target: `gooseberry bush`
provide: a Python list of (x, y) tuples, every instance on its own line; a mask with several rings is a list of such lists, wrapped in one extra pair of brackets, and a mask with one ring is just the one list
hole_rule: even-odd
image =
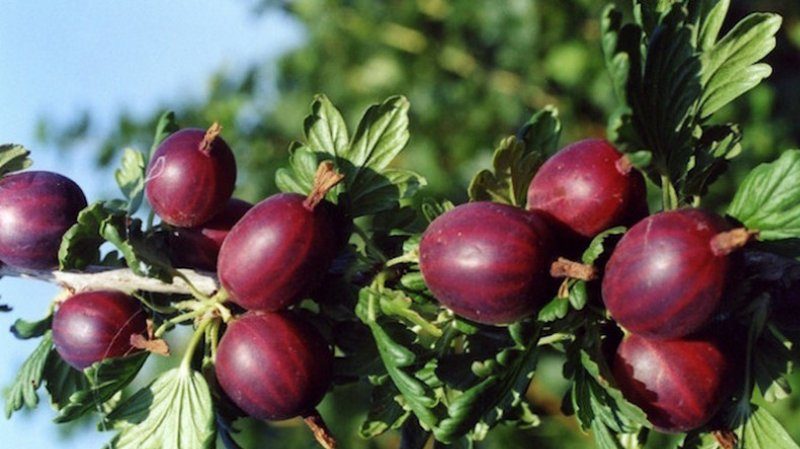
[[(754, 402), (782, 400), (792, 395), (787, 378), (797, 354), (800, 271), (800, 150), (786, 150), (778, 160), (753, 168), (722, 214), (702, 208), (707, 191), (742, 149), (740, 127), (714, 119), (716, 112), (769, 76), (771, 68), (760, 61), (773, 49), (781, 18), (772, 14), (751, 14), (721, 33), (729, 5), (727, 0), (635, 1), (630, 19), (611, 6), (601, 17), (603, 50), (620, 105), (609, 121), (607, 135), (559, 146), (561, 124), (554, 106), (537, 111), (515, 135), (500, 139), (490, 168), (477, 173), (468, 188), (470, 203), (459, 205), (425, 196), (423, 176), (389, 166), (409, 141), (409, 102), (400, 95), (370, 107), (353, 130), (326, 96), (314, 98), (301, 140), (291, 145), (289, 166), (277, 172), (279, 192), (253, 205), (231, 197), (238, 176), (233, 153), (217, 123), (205, 129), (180, 128), (173, 113), (163, 114), (149, 153), (127, 149), (115, 175), (122, 197), (88, 203), (77, 184), (55, 173), (28, 171), (30, 153), (20, 145), (4, 145), (0, 152), (0, 273), (50, 281), (65, 288), (39, 322), (17, 320), (11, 330), (18, 338), (40, 340), (6, 393), (6, 415), (37, 405), (39, 388), (44, 384), (60, 424), (93, 414), (101, 431), (112, 431), (111, 448), (209, 448), (218, 444), (237, 449), (236, 420), (302, 418), (323, 447), (336, 447), (336, 432), (315, 409), (330, 390), (352, 382), (371, 389), (373, 401), (359, 432), (365, 439), (399, 429), (402, 448), (474, 447), (498, 424), (532, 428), (541, 422), (528, 400), (541, 356), (558, 356), (569, 387), (560, 409), (594, 435), (598, 448), (798, 449), (779, 422)], [(126, 390), (149, 357), (178, 357), (180, 362), (135, 393)], [(193, 330), (187, 346), (177, 355), (163, 337), (180, 326)]]

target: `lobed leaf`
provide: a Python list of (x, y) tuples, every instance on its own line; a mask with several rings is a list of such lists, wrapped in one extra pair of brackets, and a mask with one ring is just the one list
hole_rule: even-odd
[(752, 170), (740, 185), (728, 209), (728, 214), (737, 219), (747, 227), (759, 231), (762, 240), (776, 240), (800, 237), (800, 150), (787, 150), (774, 162), (762, 164)]
[(31, 166), (33, 162), (29, 157), (30, 153), (24, 146), (16, 144), (2, 144), (0, 147), (0, 176), (3, 176), (9, 173), (26, 169)]
[[(68, 422), (79, 418), (91, 411), (96, 411), (130, 383), (141, 369), (148, 357), (149, 352), (143, 352), (128, 357), (118, 358), (111, 358), (98, 362), (87, 368), (80, 374), (84, 381), (81, 388), (76, 389), (61, 409), (59, 415), (55, 418), (55, 422), (60, 423)], [(63, 388), (63, 385), (54, 382), (54, 387)]]
[[(766, 64), (756, 64), (775, 48), (775, 36), (781, 24), (781, 17), (775, 14), (755, 13), (744, 18), (718, 42), (701, 55), (703, 94), (700, 101), (700, 119), (706, 118), (741, 95), (754, 87), (771, 74), (771, 67)], [(703, 38), (709, 39), (710, 35)]]
[(6, 390), (5, 394), (6, 406), (5, 410), (7, 419), (14, 413), (24, 407), (31, 409), (36, 407), (39, 401), (37, 390), (41, 385), (43, 376), (48, 358), (53, 348), (52, 337), (50, 331), (47, 331), (38, 345), (22, 365), (13, 384)]
[(122, 402), (106, 416), (105, 424), (121, 431), (110, 443), (112, 449), (133, 449), (156, 448), (165, 449), (202, 448), (213, 448), (215, 443), (215, 424), (212, 400), (209, 388), (201, 373), (190, 369), (174, 368), (160, 375), (149, 385)]
[(123, 153), (121, 164), (119, 168), (115, 171), (115, 179), (128, 203), (126, 208), (128, 215), (134, 214), (140, 207), (144, 196), (146, 163), (144, 153), (130, 148), (126, 148)]
[(741, 438), (741, 446), (745, 449), (796, 449), (800, 448), (792, 439), (782, 425), (764, 408), (759, 408), (754, 406), (754, 410), (749, 416), (743, 427)]

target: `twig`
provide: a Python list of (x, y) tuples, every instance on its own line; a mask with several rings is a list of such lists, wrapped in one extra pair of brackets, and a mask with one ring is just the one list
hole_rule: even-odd
[[(186, 281), (177, 276), (170, 285), (157, 279), (138, 276), (129, 269), (125, 268), (113, 268), (98, 266), (91, 266), (80, 272), (74, 271), (38, 270), (21, 269), (5, 265), (0, 268), (0, 277), (6, 276), (40, 280), (58, 285), (75, 293), (85, 291), (105, 289), (112, 289), (130, 293), (136, 290), (169, 294), (192, 294), (192, 290)], [(210, 296), (220, 288), (215, 273), (199, 272), (181, 268), (179, 271), (197, 290), (205, 295)]]

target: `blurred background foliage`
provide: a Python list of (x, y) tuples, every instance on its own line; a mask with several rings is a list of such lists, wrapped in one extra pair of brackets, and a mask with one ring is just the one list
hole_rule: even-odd
[[(235, 150), (240, 171), (238, 196), (253, 201), (275, 192), (274, 171), (286, 163), (288, 143), (299, 136), (314, 93), (326, 93), (353, 124), (367, 106), (399, 92), (411, 99), (411, 141), (397, 163), (425, 175), (430, 183), (426, 194), (464, 202), (468, 181), (477, 170), (489, 166), (493, 146), (524, 123), (532, 112), (550, 103), (558, 107), (564, 127), (562, 143), (605, 134), (606, 119), (616, 103), (601, 54), (599, 15), (605, 3), (592, 0), (386, 0), (239, 1), (257, 17), (271, 8), (280, 8), (306, 28), (305, 44), (277, 59), (209, 74), (208, 96), (171, 103), (140, 117), (121, 110), (111, 133), (98, 131), (95, 118), (86, 113), (65, 124), (43, 119), (38, 125), (38, 138), (67, 151), (78, 142), (100, 138), (95, 160), (99, 166), (115, 165), (124, 146), (149, 148), (156, 120), (163, 109), (173, 109), (184, 126), (206, 127), (218, 120), (224, 127), (223, 135)], [(799, 146), (800, 131), (800, 2), (784, 0), (734, 0), (727, 25), (753, 11), (775, 11), (785, 18), (776, 49), (767, 59), (774, 72), (766, 82), (720, 113), (718, 120), (740, 122), (744, 133), (742, 154), (713, 188), (704, 205), (718, 209), (726, 203), (747, 171), (758, 163), (774, 159), (782, 150)], [(591, 438), (580, 431), (574, 420), (559, 415), (561, 398), (566, 386), (560, 378), (560, 361), (555, 357), (545, 358), (528, 395), (542, 416), (542, 426), (528, 431), (497, 428), (478, 448), (594, 448)], [(359, 439), (357, 428), (369, 401), (366, 386), (338, 387), (323, 405), (322, 412), (341, 439), (343, 448), (398, 448), (399, 435), (393, 432), (371, 442)], [(249, 447), (314, 448), (305, 429), (293, 423), (266, 426), (243, 422), (241, 438)], [(800, 419), (800, 399), (782, 402), (776, 412), (784, 424)], [(800, 426), (788, 425), (796, 440), (800, 440)], [(619, 8), (630, 10), (629, 1), (617, 1)]]

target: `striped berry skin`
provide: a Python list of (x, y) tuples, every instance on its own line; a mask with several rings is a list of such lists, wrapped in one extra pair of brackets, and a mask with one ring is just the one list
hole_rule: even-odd
[(168, 239), (171, 260), (175, 267), (190, 268), (208, 271), (215, 271), (221, 245), (231, 229), (252, 206), (252, 204), (236, 198), (231, 198), (223, 210), (206, 223), (192, 228), (174, 228), (170, 233)]
[(714, 254), (711, 244), (713, 236), (730, 228), (719, 215), (697, 209), (681, 209), (655, 214), (639, 222), (626, 233), (615, 248), (606, 266), (602, 284), (602, 295), (606, 306), (614, 319), (628, 331), (653, 338), (676, 338), (691, 334), (708, 323), (720, 303), (730, 263), (729, 256)]
[(332, 379), (333, 353), (324, 339), (313, 326), (291, 313), (250, 312), (234, 320), (228, 327), (219, 344), (216, 359), (215, 372), (220, 385), (232, 401), (247, 414), (255, 419), (282, 420), (310, 413), (321, 400), (330, 386)]
[(627, 399), (644, 410), (649, 420), (657, 430), (669, 433), (684, 432), (701, 427), (709, 421), (725, 401), (731, 385), (732, 365), (729, 355), (715, 341), (702, 338), (682, 340), (652, 340), (632, 334), (624, 339), (617, 350), (613, 366), (613, 373), (618, 386)]
[(58, 252), (63, 235), (76, 221), (79, 212), (88, 205), (80, 187), (70, 179), (59, 174), (45, 171), (29, 171), (4, 176), (0, 181), (0, 260), (9, 265), (30, 269), (42, 269), (53, 268), (58, 265)]
[(52, 326), (52, 336), (56, 350), (66, 362), (77, 369), (82, 370), (96, 362), (109, 358), (125, 356), (138, 350), (130, 345), (130, 337), (136, 334), (147, 335), (146, 312), (138, 301), (132, 297), (118, 291), (107, 290), (80, 293), (71, 297), (61, 304), (53, 317)]
[(542, 165), (529, 185), (527, 209), (542, 212), (568, 237), (573, 240), (590, 239), (601, 232), (614, 226), (631, 224), (647, 215), (646, 188), (642, 175), (623, 160), (623, 155), (605, 140), (587, 139), (572, 144), (562, 149)]
[(270, 197), (257, 204), (231, 229), (220, 250), (217, 269), (221, 284), (230, 295), (232, 301), (249, 310), (277, 311), (288, 307), (301, 299), (326, 273), (336, 254), (341, 238), (337, 231), (337, 222), (330, 203), (323, 202), (310, 211), (304, 204), (305, 196), (293, 193), (282, 193)]
[(221, 137), (214, 138), (207, 152), (203, 150), (203, 139), (207, 131), (189, 128), (178, 131), (167, 138), (159, 145), (148, 166), (145, 193), (154, 210), (163, 221), (173, 226), (186, 227), (201, 225), (223, 209), (230, 198), (234, 189), (237, 171), (234, 156), (230, 148)]
[(544, 221), (538, 215), (511, 206), (488, 202), (475, 202), (459, 206), (435, 219), (424, 233), (419, 247), (421, 272), (428, 287), (441, 304), (460, 316), (483, 324), (504, 324), (513, 322), (533, 313), (551, 291), (548, 273), (552, 250), (551, 235)]

